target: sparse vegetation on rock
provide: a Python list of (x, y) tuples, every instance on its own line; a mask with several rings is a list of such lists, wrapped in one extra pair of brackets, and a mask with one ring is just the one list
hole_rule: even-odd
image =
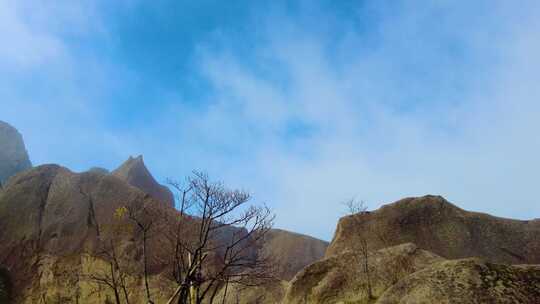
[(397, 304), (452, 303), (474, 304), (489, 303), (498, 304), (509, 303), (535, 304), (540, 302), (540, 266), (514, 266), (490, 263), (479, 259), (472, 258), (468, 259), (455, 260), (438, 263), (405, 277), (386, 291), (378, 300), (376, 304)]
[(323, 259), (308, 266), (294, 277), (291, 282), (284, 302), (288, 304), (319, 303), (368, 303), (378, 297), (388, 288), (405, 276), (444, 259), (430, 252), (418, 248), (413, 244), (404, 244), (383, 249), (370, 253), (370, 269), (372, 289), (371, 300), (366, 288), (367, 282), (366, 274), (362, 267), (363, 254), (359, 252), (349, 251)]
[(360, 224), (351, 216), (341, 218), (337, 226), (335, 234), (326, 254), (330, 256), (353, 248), (359, 241), (359, 235), (361, 231), (368, 230), (372, 232), (368, 234), (368, 242), (374, 250), (409, 242), (414, 243), (421, 248), (435, 253), (445, 258), (454, 259), (470, 257), (481, 257), (491, 262), (513, 264), (540, 264), (540, 222), (515, 220), (496, 217), (487, 214), (467, 211), (459, 208), (439, 196), (428, 195), (421, 197), (403, 199), (367, 213), (364, 220)]

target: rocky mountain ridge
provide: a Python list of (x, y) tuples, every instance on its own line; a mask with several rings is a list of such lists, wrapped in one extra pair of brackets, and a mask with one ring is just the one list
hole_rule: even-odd
[(174, 207), (174, 196), (168, 187), (159, 184), (154, 178), (144, 163), (142, 155), (140, 155), (134, 158), (130, 156), (128, 160), (124, 162), (121, 166), (112, 172), (111, 174), (118, 177), (133, 186), (150, 195), (157, 200), (169, 206)]
[(32, 167), (22, 136), (14, 127), (5, 122), (0, 121), (0, 185), (5, 184), (9, 178), (17, 173), (28, 169)]
[(422, 197), (406, 198), (361, 215), (360, 221), (358, 215), (346, 216), (339, 220), (334, 237), (327, 251), (326, 256), (330, 256), (353, 248), (359, 240), (359, 236), (364, 236), (374, 250), (409, 242), (446, 258), (453, 259), (472, 257), (481, 257), (490, 262), (510, 264), (540, 264), (540, 222), (516, 220), (497, 217), (482, 213), (466, 211), (452, 204), (440, 196), (427, 195)]

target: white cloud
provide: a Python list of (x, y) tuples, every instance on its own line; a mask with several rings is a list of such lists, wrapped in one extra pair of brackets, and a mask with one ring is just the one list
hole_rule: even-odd
[[(536, 38), (540, 29), (539, 6), (531, 1), (518, 6), (501, 0), (470, 5), (447, 0), (431, 4), (409, 1), (386, 6), (379, 1), (368, 2), (358, 10), (358, 19), (346, 20), (305, 3), (306, 11), (291, 14), (279, 9), (261, 12), (254, 19), (253, 33), (243, 33), (240, 38), (224, 30), (218, 42), (201, 43), (197, 71), (210, 85), (205, 100), (187, 100), (180, 92), (166, 92), (154, 98), (168, 101), (152, 106), (156, 116), (134, 124), (134, 129), (120, 127), (110, 121), (108, 92), (117, 91), (125, 77), (122, 64), (107, 63), (107, 58), (86, 57), (78, 53), (73, 39), (97, 34), (105, 38), (109, 35), (100, 3), (67, 1), (54, 5), (39, 2), (1, 1), (0, 9), (0, 118), (16, 125), (26, 137), (34, 163), (57, 162), (79, 170), (95, 165), (113, 167), (129, 154), (145, 154), (145, 160), (158, 177), (179, 177), (193, 169), (205, 170), (230, 185), (250, 189), (258, 200), (267, 201), (277, 211), (277, 226), (329, 239), (343, 209), (340, 202), (353, 196), (366, 200), (372, 208), (409, 195), (442, 194), (462, 207), (509, 217), (540, 217), (540, 205), (536, 199), (537, 174), (540, 170), (539, 97), (540, 44)], [(233, 42), (247, 44), (240, 47)]]
[(51, 35), (45, 30), (39, 28), (35, 28), (29, 25), (26, 20), (23, 20), (23, 8), (14, 1), (2, 1), (0, 4), (0, 35), (2, 42), (0, 48), (0, 61), (2, 65), (12, 65), (26, 67), (34, 65), (39, 65), (45, 61), (50, 60), (62, 55), (64, 51), (64, 45), (58, 38)]
[[(288, 82), (286, 86), (262, 75), (258, 66), (245, 58), (230, 56), (231, 50), (207, 54), (206, 67), (216, 88), (223, 104), (240, 103), (239, 108), (248, 108), (250, 113), (272, 113), (269, 108), (280, 107), (277, 118), (248, 114), (235, 124), (265, 127), (268, 120), (284, 128), (284, 117), (293, 117), (315, 128), (316, 132), (297, 140), (283, 139), (279, 133), (256, 144), (257, 158), (250, 164), (265, 183), (243, 181), (275, 202), (279, 226), (329, 238), (342, 209), (339, 203), (352, 195), (367, 200), (371, 207), (412, 195), (441, 194), (463, 207), (509, 217), (527, 218), (533, 215), (540, 216), (535, 180), (540, 167), (540, 141), (538, 136), (540, 107), (538, 83), (540, 49), (537, 39), (540, 13), (534, 2), (517, 9), (498, 2), (492, 11), (475, 19), (465, 6), (447, 3), (443, 5), (404, 5), (398, 14), (382, 12), (381, 24), (373, 30), (375, 37), (365, 37), (358, 28), (347, 27), (342, 40), (315, 31), (293, 18), (276, 16), (265, 19), (266, 42), (255, 48), (253, 57), (275, 62)], [(227, 65), (214, 65), (226, 53)], [(235, 137), (230, 133), (223, 133), (224, 138)], [(363, 44), (369, 38), (374, 45)]]

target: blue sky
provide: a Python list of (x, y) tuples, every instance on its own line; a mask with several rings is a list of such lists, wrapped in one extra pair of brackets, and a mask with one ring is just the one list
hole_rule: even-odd
[(143, 154), (149, 168), (159, 180), (181, 178), (194, 169), (202, 170), (234, 187), (249, 189), (257, 202), (266, 202), (277, 212), (277, 226), (330, 240), (338, 218), (344, 214), (341, 202), (351, 197), (365, 200), (372, 209), (409, 195), (440, 194), (465, 209), (524, 219), (540, 217), (540, 206), (537, 196), (540, 147), (540, 85), (540, 5), (535, 1), (474, 1), (210, 1), (42, 1), (0, 0), (0, 118), (16, 126), (23, 133), (33, 164), (58, 163), (79, 172), (98, 165), (112, 170), (131, 155)]

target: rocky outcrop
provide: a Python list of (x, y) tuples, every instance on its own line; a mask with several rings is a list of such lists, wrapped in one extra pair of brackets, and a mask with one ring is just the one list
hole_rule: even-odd
[(174, 207), (174, 198), (172, 192), (166, 187), (158, 183), (151, 174), (144, 163), (142, 155), (135, 158), (131, 157), (118, 168), (111, 173), (133, 186), (150, 195), (157, 200), (169, 206)]
[(325, 252), (329, 243), (312, 237), (283, 230), (279, 229), (272, 229), (267, 234), (267, 239), (262, 250), (264, 254), (272, 256), (278, 266), (278, 277), (287, 281), (293, 278), (295, 274), (301, 270), (306, 266), (324, 257)]
[[(125, 218), (121, 219), (116, 216), (117, 212), (126, 206), (133, 210), (143, 210), (145, 220), (155, 220), (154, 236), (148, 242), (148, 250), (153, 256), (149, 269), (154, 279), (160, 281), (155, 285), (166, 286), (171, 285), (168, 262), (173, 251), (167, 237), (174, 234), (176, 227), (174, 220), (178, 215), (176, 210), (163, 204), (115, 175), (96, 170), (76, 173), (57, 165), (43, 165), (18, 174), (11, 178), (0, 195), (0, 263), (24, 277), (16, 279), (18, 290), (32, 289), (23, 292), (30, 304), (47, 289), (46, 298), (54, 302), (58, 299), (75, 299), (73, 284), (79, 286), (83, 302), (93, 303), (89, 295), (96, 286), (87, 280), (83, 282), (71, 282), (89, 275), (84, 270), (88, 261), (85, 257), (92, 258), (92, 263), (103, 264), (102, 246), (113, 240), (123, 261), (128, 264), (135, 284), (141, 284), (140, 264), (142, 255), (140, 243), (141, 235), (134, 224)], [(268, 247), (263, 248), (265, 254), (272, 254), (282, 249), (279, 262), (288, 264), (276, 266), (290, 275), (289, 265), (300, 268), (318, 258), (322, 257), (326, 243), (309, 237), (279, 230), (271, 231)], [(243, 299), (258, 299), (263, 291), (266, 303), (273, 303), (277, 298), (281, 299), (285, 291), (284, 282), (247, 290), (233, 285), (230, 289), (241, 294)], [(228, 226), (220, 230), (214, 239), (218, 243), (229, 243), (232, 236), (242, 234), (238, 227)], [(39, 271), (30, 266), (38, 253), (40, 257), (46, 256), (48, 260), (39, 262)], [(245, 251), (246, 256), (261, 254), (256, 247)], [(186, 228), (197, 224), (197, 218), (187, 218)], [(287, 252), (291, 255), (298, 253), (307, 257), (287, 256)], [(38, 273), (44, 274), (39, 280), (34, 276)], [(164, 294), (170, 295), (173, 285)], [(87, 269), (97, 269), (102, 266), (92, 266)], [(35, 289), (36, 279), (40, 289)], [(207, 259), (208, 263), (214, 263), (213, 259)], [(7, 255), (9, 263), (4, 263)], [(20, 285), (21, 280), (28, 284)], [(104, 302), (102, 297), (97, 303)], [(19, 254), (24, 249), (25, 255)]]
[(19, 172), (26, 170), (32, 167), (32, 165), (29, 159), (21, 134), (12, 126), (0, 120), (0, 184), (4, 185), (8, 178)]
[[(115, 303), (114, 293), (111, 289), (99, 285), (93, 277), (106, 278), (111, 265), (105, 260), (86, 254), (60, 257), (56, 256), (45, 256), (40, 264), (40, 282), (32, 286), (24, 299), (16, 302), (23, 304), (46, 303), (79, 303), (92, 304)], [(165, 303), (171, 295), (174, 285), (171, 281), (159, 275), (150, 275), (150, 279), (152, 297), (155, 303)], [(144, 287), (140, 276), (126, 274), (124, 278), (126, 286), (129, 291), (129, 303), (138, 304), (147, 304)], [(122, 296), (121, 303), (126, 303)]]
[(345, 217), (340, 219), (333, 239), (326, 254), (328, 256), (336, 255), (342, 252), (356, 248), (363, 235), (373, 250), (408, 242), (415, 243), (418, 247), (435, 253), (445, 258), (454, 259), (473, 257), (481, 257), (490, 262), (510, 264), (540, 264), (540, 222), (515, 220), (496, 217), (487, 214), (466, 211), (457, 207), (439, 196), (426, 196), (414, 198), (407, 198), (382, 207), (374, 211)]
[[(76, 173), (57, 165), (42, 165), (11, 177), (0, 195), (0, 263), (10, 271), (16, 284), (17, 297), (36, 297), (35, 289), (29, 293), (25, 290), (36, 285), (43, 286), (44, 277), (36, 277), (39, 272), (34, 266), (40, 266), (43, 273), (53, 273), (51, 269), (41, 261), (36, 264), (36, 259), (47, 256), (61, 261), (79, 258), (83, 255), (101, 257), (104, 244), (114, 243), (118, 250), (117, 254), (123, 254), (123, 259), (132, 265), (139, 265), (141, 257), (141, 248), (134, 245), (141, 237), (136, 228), (128, 219), (115, 216), (120, 207), (128, 207), (143, 220), (150, 220), (155, 217), (163, 220), (175, 214), (175, 210), (159, 202), (116, 176), (99, 172)], [(63, 288), (64, 279), (55, 280), (60, 285), (50, 290), (58, 290), (52, 297), (69, 297), (70, 288)], [(150, 239), (148, 246), (154, 254), (160, 254), (159, 249), (164, 245)], [(153, 274), (160, 273), (160, 264), (148, 265)], [(140, 271), (133, 270), (133, 278), (140, 278)]]
[[(308, 266), (294, 277), (286, 294), (284, 303), (291, 304), (297, 304), (310, 303), (314, 304), (323, 303), (368, 303), (367, 284), (367, 276), (363, 268), (363, 259), (361, 255), (351, 251), (338, 254), (314, 263)], [(388, 288), (404, 277), (430, 265), (445, 260), (430, 252), (418, 248), (413, 244), (409, 243), (372, 252), (368, 258), (370, 280), (372, 287), (373, 296), (378, 297)]]
[(408, 304), (449, 303), (475, 304), (488, 303), (498, 304), (507, 303), (514, 303), (533, 304), (540, 303), (540, 266), (513, 266), (494, 264), (473, 258), (438, 263), (408, 276), (404, 278), (390, 288), (378, 299), (377, 304)]
[(53, 254), (71, 254), (91, 250), (100, 231), (100, 227), (105, 226), (110, 222), (116, 209), (121, 206), (137, 202), (149, 200), (144, 193), (128, 184), (115, 176), (92, 172), (74, 173), (63, 167), (56, 165), (43, 165), (19, 174), (11, 178), (0, 195), (0, 240), (6, 244), (19, 240), (39, 240), (46, 252)]

